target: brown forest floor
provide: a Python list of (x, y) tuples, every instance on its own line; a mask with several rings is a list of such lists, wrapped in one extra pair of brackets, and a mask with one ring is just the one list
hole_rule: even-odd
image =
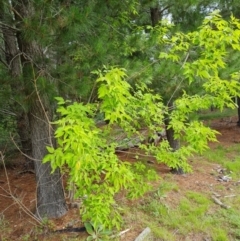
[[(5, 240), (49, 240), (54, 241), (67, 240), (71, 237), (75, 237), (79, 235), (87, 237), (85, 233), (77, 234), (54, 234), (46, 232), (46, 233), (38, 231), (36, 223), (33, 218), (27, 215), (23, 210), (13, 199), (9, 193), (8, 183), (4, 169), (0, 168), (0, 226), (3, 216), (8, 221), (8, 225), (1, 232), (5, 232), (9, 234), (7, 235), (0, 233), (0, 241)], [(178, 185), (181, 191), (169, 193), (168, 197), (168, 201), (174, 203), (186, 190), (190, 190), (198, 192), (205, 192), (218, 183), (216, 176), (212, 175), (213, 170), (219, 167), (217, 164), (206, 162), (208, 161), (192, 161), (193, 173), (185, 175), (172, 175), (174, 180)], [(15, 198), (23, 203), (28, 210), (34, 212), (36, 199), (35, 190), (36, 186), (34, 174), (32, 173), (23, 173), (23, 156), (17, 155), (10, 160), (7, 170), (9, 183), (11, 187), (11, 191)], [(240, 142), (240, 128), (236, 126), (236, 117), (230, 119), (228, 118), (211, 121), (211, 126), (222, 134), (217, 136), (219, 143), (210, 143), (210, 148), (213, 149), (219, 145), (226, 147)], [(73, 208), (62, 218), (55, 220), (51, 220), (55, 229), (61, 229), (69, 225), (75, 220), (79, 220), (78, 211), (79, 210)], [(121, 239), (125, 241), (133, 241), (142, 230), (144, 227), (135, 220), (131, 227), (131, 230)], [(164, 176), (169, 176), (170, 170), (163, 165), (157, 165), (158, 172), (164, 179)], [(231, 182), (225, 182), (225, 191), (228, 192)], [(74, 222), (74, 226), (83, 226), (79, 221)], [(134, 203), (129, 202), (129, 205), (134, 205)], [(192, 240), (198, 240), (195, 236)], [(135, 202), (141, 201), (140, 199)]]

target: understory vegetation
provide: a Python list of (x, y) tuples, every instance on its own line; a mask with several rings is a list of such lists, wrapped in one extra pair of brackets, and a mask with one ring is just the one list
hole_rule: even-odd
[[(138, 230), (142, 230), (146, 227), (150, 227), (152, 233), (149, 240), (175, 241), (182, 240), (193, 240), (198, 238), (201, 240), (226, 241), (234, 241), (240, 239), (240, 210), (239, 206), (240, 198), (239, 194), (240, 188), (239, 178), (240, 174), (240, 158), (238, 157), (240, 149), (238, 143), (223, 147), (222, 143), (216, 143), (215, 146), (199, 155), (189, 158), (194, 168), (194, 172), (183, 176), (175, 176), (170, 173), (165, 174), (157, 181), (151, 181), (147, 183), (152, 187), (143, 197), (130, 201), (123, 196), (119, 199), (116, 199), (117, 203), (121, 202), (121, 214), (124, 220), (122, 230), (130, 228), (138, 227)], [(95, 230), (89, 229), (88, 240), (119, 240), (115, 233), (97, 224)], [(46, 228), (50, 230), (55, 227), (51, 221), (45, 220), (42, 228), (37, 228), (30, 234), (25, 234), (21, 240), (31, 241), (33, 237), (39, 238)], [(1, 233), (1, 240), (9, 240), (8, 236), (12, 231), (12, 227), (2, 214), (0, 221)], [(228, 110), (225, 110), (225, 116), (220, 112), (210, 112), (206, 114), (208, 120), (220, 116), (228, 121)], [(59, 240), (65, 241), (86, 240), (86, 235), (81, 238), (81, 235), (76, 237), (62, 235)], [(184, 179), (188, 182), (194, 182), (188, 187), (180, 184)], [(45, 240), (50, 240), (55, 236), (50, 232), (50, 237), (45, 236)], [(146, 170), (151, 170), (154, 163), (150, 162)], [(227, 180), (219, 180), (220, 176), (225, 176), (230, 178)], [(200, 186), (204, 184), (204, 188), (198, 189), (197, 182)], [(206, 180), (202, 179), (204, 172)], [(143, 160), (149, 160), (146, 156)], [(202, 178), (198, 179), (199, 175)], [(198, 167), (197, 163), (200, 163)]]
[[(221, 118), (226, 125), (240, 126), (240, 5), (238, 1), (222, 0), (130, 0), (94, 0), (88, 1), (50, 0), (0, 0), (0, 166), (4, 180), (0, 179), (0, 198), (4, 198), (4, 203), (0, 203), (0, 240), (7, 240), (18, 225), (12, 226), (6, 215), (14, 205), (19, 206), (21, 211), (37, 224), (30, 232), (21, 236), (23, 228), (16, 231), (15, 237), (28, 240), (59, 238), (64, 239), (59, 233), (70, 231), (67, 224), (56, 226), (56, 222), (72, 215), (72, 209), (77, 208), (77, 220), (86, 241), (102, 241), (110, 239), (120, 239), (121, 230), (128, 232), (135, 228), (141, 229), (148, 225), (152, 230), (152, 239), (177, 241), (182, 239), (227, 240), (239, 240), (238, 201), (240, 160), (238, 144), (240, 140), (236, 137), (229, 139), (230, 145), (221, 142), (217, 143), (221, 129), (214, 128), (212, 119)], [(24, 205), (25, 197), (22, 193), (32, 190), (27, 187), (21, 188), (17, 181), (18, 177), (26, 178), (27, 174), (33, 174), (35, 179), (29, 178), (35, 190), (28, 203), (32, 210)], [(11, 164), (15, 156), (23, 162)], [(238, 113), (238, 121), (232, 122), (232, 117), (236, 119)], [(71, 229), (76, 227), (70, 223)], [(7, 201), (13, 202), (8, 206)]]

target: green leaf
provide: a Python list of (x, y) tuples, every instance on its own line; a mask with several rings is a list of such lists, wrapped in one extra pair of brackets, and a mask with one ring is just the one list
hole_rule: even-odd
[(63, 98), (61, 97), (55, 97), (55, 98), (58, 102), (59, 105), (61, 105), (65, 104), (65, 102)]
[(92, 225), (90, 222), (85, 222), (84, 225), (86, 229), (86, 231), (89, 233), (87, 234), (93, 235), (95, 233)]
[(47, 151), (51, 154), (53, 154), (55, 150), (54, 148), (50, 146), (46, 146)]

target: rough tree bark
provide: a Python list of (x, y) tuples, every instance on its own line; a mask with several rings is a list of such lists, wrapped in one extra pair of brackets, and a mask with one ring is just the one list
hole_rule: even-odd
[(237, 126), (239, 126), (240, 128), (240, 97), (237, 97), (238, 113), (238, 119)]
[(169, 9), (173, 4), (168, 5), (162, 8), (157, 4), (155, 7), (151, 7), (150, 10), (151, 22), (153, 27), (155, 27), (159, 22), (160, 21), (161, 21), (165, 10)]
[[(5, 59), (9, 72), (12, 77), (12, 81), (10, 83), (11, 88), (13, 96), (18, 95), (24, 90), (23, 84), (21, 83), (20, 79), (22, 75), (22, 68), (19, 49), (17, 43), (16, 34), (16, 30), (14, 26), (9, 25), (1, 25), (1, 29), (5, 47), (4, 52), (5, 50)], [(17, 132), (19, 136), (21, 144), (21, 151), (25, 154), (26, 166), (27, 169), (33, 167), (33, 162), (31, 159), (32, 154), (31, 149), (32, 149), (29, 128), (29, 123), (27, 114), (25, 110), (21, 106), (16, 106), (15, 102), (11, 107), (13, 112), (16, 114), (17, 128)], [(0, 19), (4, 22), (8, 18), (10, 25), (13, 21), (13, 15), (11, 11), (6, 12), (6, 10), (0, 7)]]
[[(47, 81), (47, 75), (42, 75), (45, 64), (43, 50), (40, 44), (35, 40), (30, 40), (24, 37), (24, 34), (20, 31), (18, 31), (17, 38), (19, 48), (22, 54), (21, 62), (23, 71), (22, 77), (23, 77), (25, 93), (29, 103), (29, 110), (28, 114), (32, 145), (32, 154), (34, 161), (37, 185), (37, 208), (36, 212), (39, 217), (52, 217), (56, 218), (62, 216), (67, 212), (67, 208), (62, 184), (60, 171), (58, 169), (53, 173), (51, 173), (51, 167), (49, 163), (43, 164), (42, 161), (43, 157), (47, 154), (46, 145), (54, 145), (53, 136), (53, 130), (50, 124), (53, 117), (53, 110), (47, 94), (38, 90), (37, 83), (37, 78), (39, 75)], [(17, 0), (12, 1), (15, 14), (15, 18), (19, 24), (17, 26), (18, 30), (22, 27), (21, 23), (23, 18), (31, 18), (34, 14), (34, 8), (31, 1), (26, 0)]]
[(53, 130), (49, 122), (52, 118), (52, 113), (50, 103), (47, 103), (47, 100), (43, 96), (41, 100), (36, 99), (32, 105), (30, 110), (29, 117), (30, 126), (31, 132), (32, 146), (36, 176), (37, 186), (37, 215), (43, 217), (60, 217), (66, 213), (67, 209), (63, 190), (62, 185), (61, 176), (58, 168), (54, 173), (51, 174), (51, 167), (50, 163), (43, 164), (41, 160), (47, 153), (46, 149), (46, 145), (54, 145)]
[(154, 27), (157, 25), (157, 24), (161, 19), (159, 7), (154, 7), (156, 8), (150, 8), (151, 20), (153, 28)]
[[(167, 139), (169, 143), (169, 144), (173, 151), (177, 151), (180, 147), (180, 143), (179, 139), (175, 139), (174, 136), (174, 130), (173, 128), (169, 128), (169, 125), (170, 121), (169, 116), (166, 116), (165, 119), (166, 133)], [(178, 174), (182, 174), (184, 173), (182, 167), (172, 168), (172, 172)], [(172, 102), (168, 104), (169, 112), (170, 113), (173, 108), (173, 104)]]

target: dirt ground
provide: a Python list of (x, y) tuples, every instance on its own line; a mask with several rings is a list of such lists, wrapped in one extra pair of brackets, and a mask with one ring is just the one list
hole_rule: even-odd
[[(31, 212), (34, 212), (36, 200), (35, 190), (36, 186), (34, 173), (28, 172), (22, 172), (23, 168), (23, 157), (17, 154), (10, 162), (7, 168), (7, 177), (3, 168), (0, 169), (0, 225), (2, 225), (3, 218), (8, 221), (9, 226), (2, 230), (9, 233), (8, 238), (2, 239), (5, 237), (3, 233), (0, 232), (0, 241), (5, 240), (48, 240), (57, 241), (63, 240), (63, 236), (67, 237), (88, 236), (84, 233), (78, 234), (74, 233), (62, 234), (54, 234), (46, 230), (46, 234), (35, 227), (39, 226), (33, 218)], [(220, 183), (212, 173), (220, 167), (216, 164), (203, 161), (193, 161), (190, 163), (193, 167), (193, 173), (184, 175), (173, 175), (172, 177), (179, 187), (181, 191), (169, 193), (168, 197), (168, 201), (174, 204), (185, 190), (190, 190), (198, 192), (214, 192), (214, 186)], [(211, 150), (220, 144), (227, 147), (235, 143), (240, 143), (240, 128), (236, 126), (236, 117), (234, 118), (224, 118), (210, 122), (212, 127), (222, 134), (217, 136), (219, 143), (210, 143)], [(78, 210), (73, 208), (63, 217), (55, 220), (51, 220), (52, 224), (54, 230), (66, 228), (73, 225), (77, 227), (82, 226), (81, 222), (79, 220)], [(135, 225), (133, 224), (130, 231), (123, 235), (122, 240), (127, 241), (133, 241), (144, 228), (136, 222)], [(163, 177), (169, 178), (170, 172), (169, 168), (163, 165), (159, 165), (157, 166), (159, 174)], [(224, 191), (230, 194), (230, 188), (231, 182), (226, 182)], [(134, 205), (134, 203), (129, 203), (129, 205)], [(19, 205), (18, 203), (22, 203), (24, 205)], [(10, 226), (11, 230), (8, 229)], [(192, 240), (197, 240), (193, 238)]]

